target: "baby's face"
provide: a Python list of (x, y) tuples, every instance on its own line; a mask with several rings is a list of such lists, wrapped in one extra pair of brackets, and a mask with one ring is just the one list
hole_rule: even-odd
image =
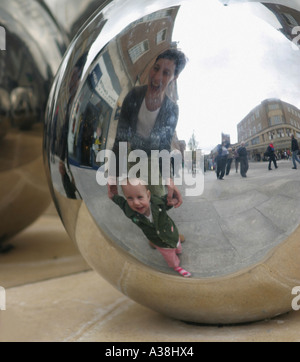
[(130, 208), (135, 211), (141, 214), (148, 216), (150, 215), (150, 191), (143, 185), (139, 184), (135, 185), (131, 185), (129, 182), (127, 185), (123, 185), (122, 187), (124, 195)]

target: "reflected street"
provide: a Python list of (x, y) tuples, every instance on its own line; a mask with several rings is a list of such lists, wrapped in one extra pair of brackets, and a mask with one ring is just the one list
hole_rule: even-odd
[[(184, 201), (180, 208), (170, 210), (169, 214), (176, 223), (186, 239), (181, 257), (182, 264), (188, 269), (192, 270), (195, 278), (217, 277), (233, 273), (262, 261), (272, 249), (285, 240), (297, 227), (300, 221), (300, 213), (299, 206), (300, 196), (299, 171), (291, 169), (292, 165), (292, 160), (279, 160), (277, 170), (267, 171), (266, 162), (250, 162), (247, 178), (243, 178), (232, 168), (231, 172), (222, 183), (217, 179), (215, 171), (206, 171), (205, 176), (205, 183), (203, 195), (196, 197), (189, 197), (183, 196)], [(136, 228), (132, 228), (132, 222), (123, 216), (122, 211), (108, 199), (106, 186), (100, 186), (95, 182), (96, 170), (89, 168), (79, 168), (71, 165), (72, 174), (78, 180), (77, 186), (95, 218), (108, 236), (140, 261), (162, 272), (172, 273), (159, 253), (151, 248), (142, 232)], [(184, 185), (179, 187), (185, 196)], [(59, 181), (53, 183), (58, 187)]]

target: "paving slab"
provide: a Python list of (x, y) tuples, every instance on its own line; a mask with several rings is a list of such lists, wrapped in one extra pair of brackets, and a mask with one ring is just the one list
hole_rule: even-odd
[(34, 223), (13, 238), (9, 240), (9, 244), (14, 247), (8, 253), (0, 254), (0, 287), (8, 288), (71, 274), (91, 269), (79, 252), (77, 248), (66, 232), (52, 204), (41, 217), (37, 219)]
[(5, 311), (0, 311), (0, 342), (161, 342), (289, 342), (300, 342), (300, 312), (292, 312), (266, 320), (254, 323), (218, 326), (210, 325), (197, 325), (169, 318), (134, 302), (119, 292), (93, 271), (89, 271), (7, 289), (7, 307)]

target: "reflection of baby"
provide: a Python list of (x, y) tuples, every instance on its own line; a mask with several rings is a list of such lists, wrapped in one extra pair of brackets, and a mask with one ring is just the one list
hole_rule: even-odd
[(172, 207), (167, 205), (167, 196), (159, 197), (151, 194), (142, 180), (138, 179), (126, 179), (121, 185), (125, 198), (117, 194), (117, 190), (109, 192), (109, 197), (122, 209), (126, 216), (132, 220), (143, 232), (151, 243), (162, 255), (170, 267), (185, 277), (190, 277), (192, 274), (180, 267), (180, 260), (177, 254), (181, 254), (182, 248), (177, 227), (172, 219), (168, 215), (166, 211)]

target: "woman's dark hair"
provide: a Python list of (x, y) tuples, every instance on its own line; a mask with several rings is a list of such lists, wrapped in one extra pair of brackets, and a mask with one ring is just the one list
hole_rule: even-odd
[(184, 68), (187, 62), (187, 59), (184, 53), (181, 51), (177, 49), (169, 49), (158, 55), (157, 59), (156, 57), (156, 62), (160, 59), (168, 59), (174, 61), (175, 65), (175, 76), (179, 75), (180, 73)]

